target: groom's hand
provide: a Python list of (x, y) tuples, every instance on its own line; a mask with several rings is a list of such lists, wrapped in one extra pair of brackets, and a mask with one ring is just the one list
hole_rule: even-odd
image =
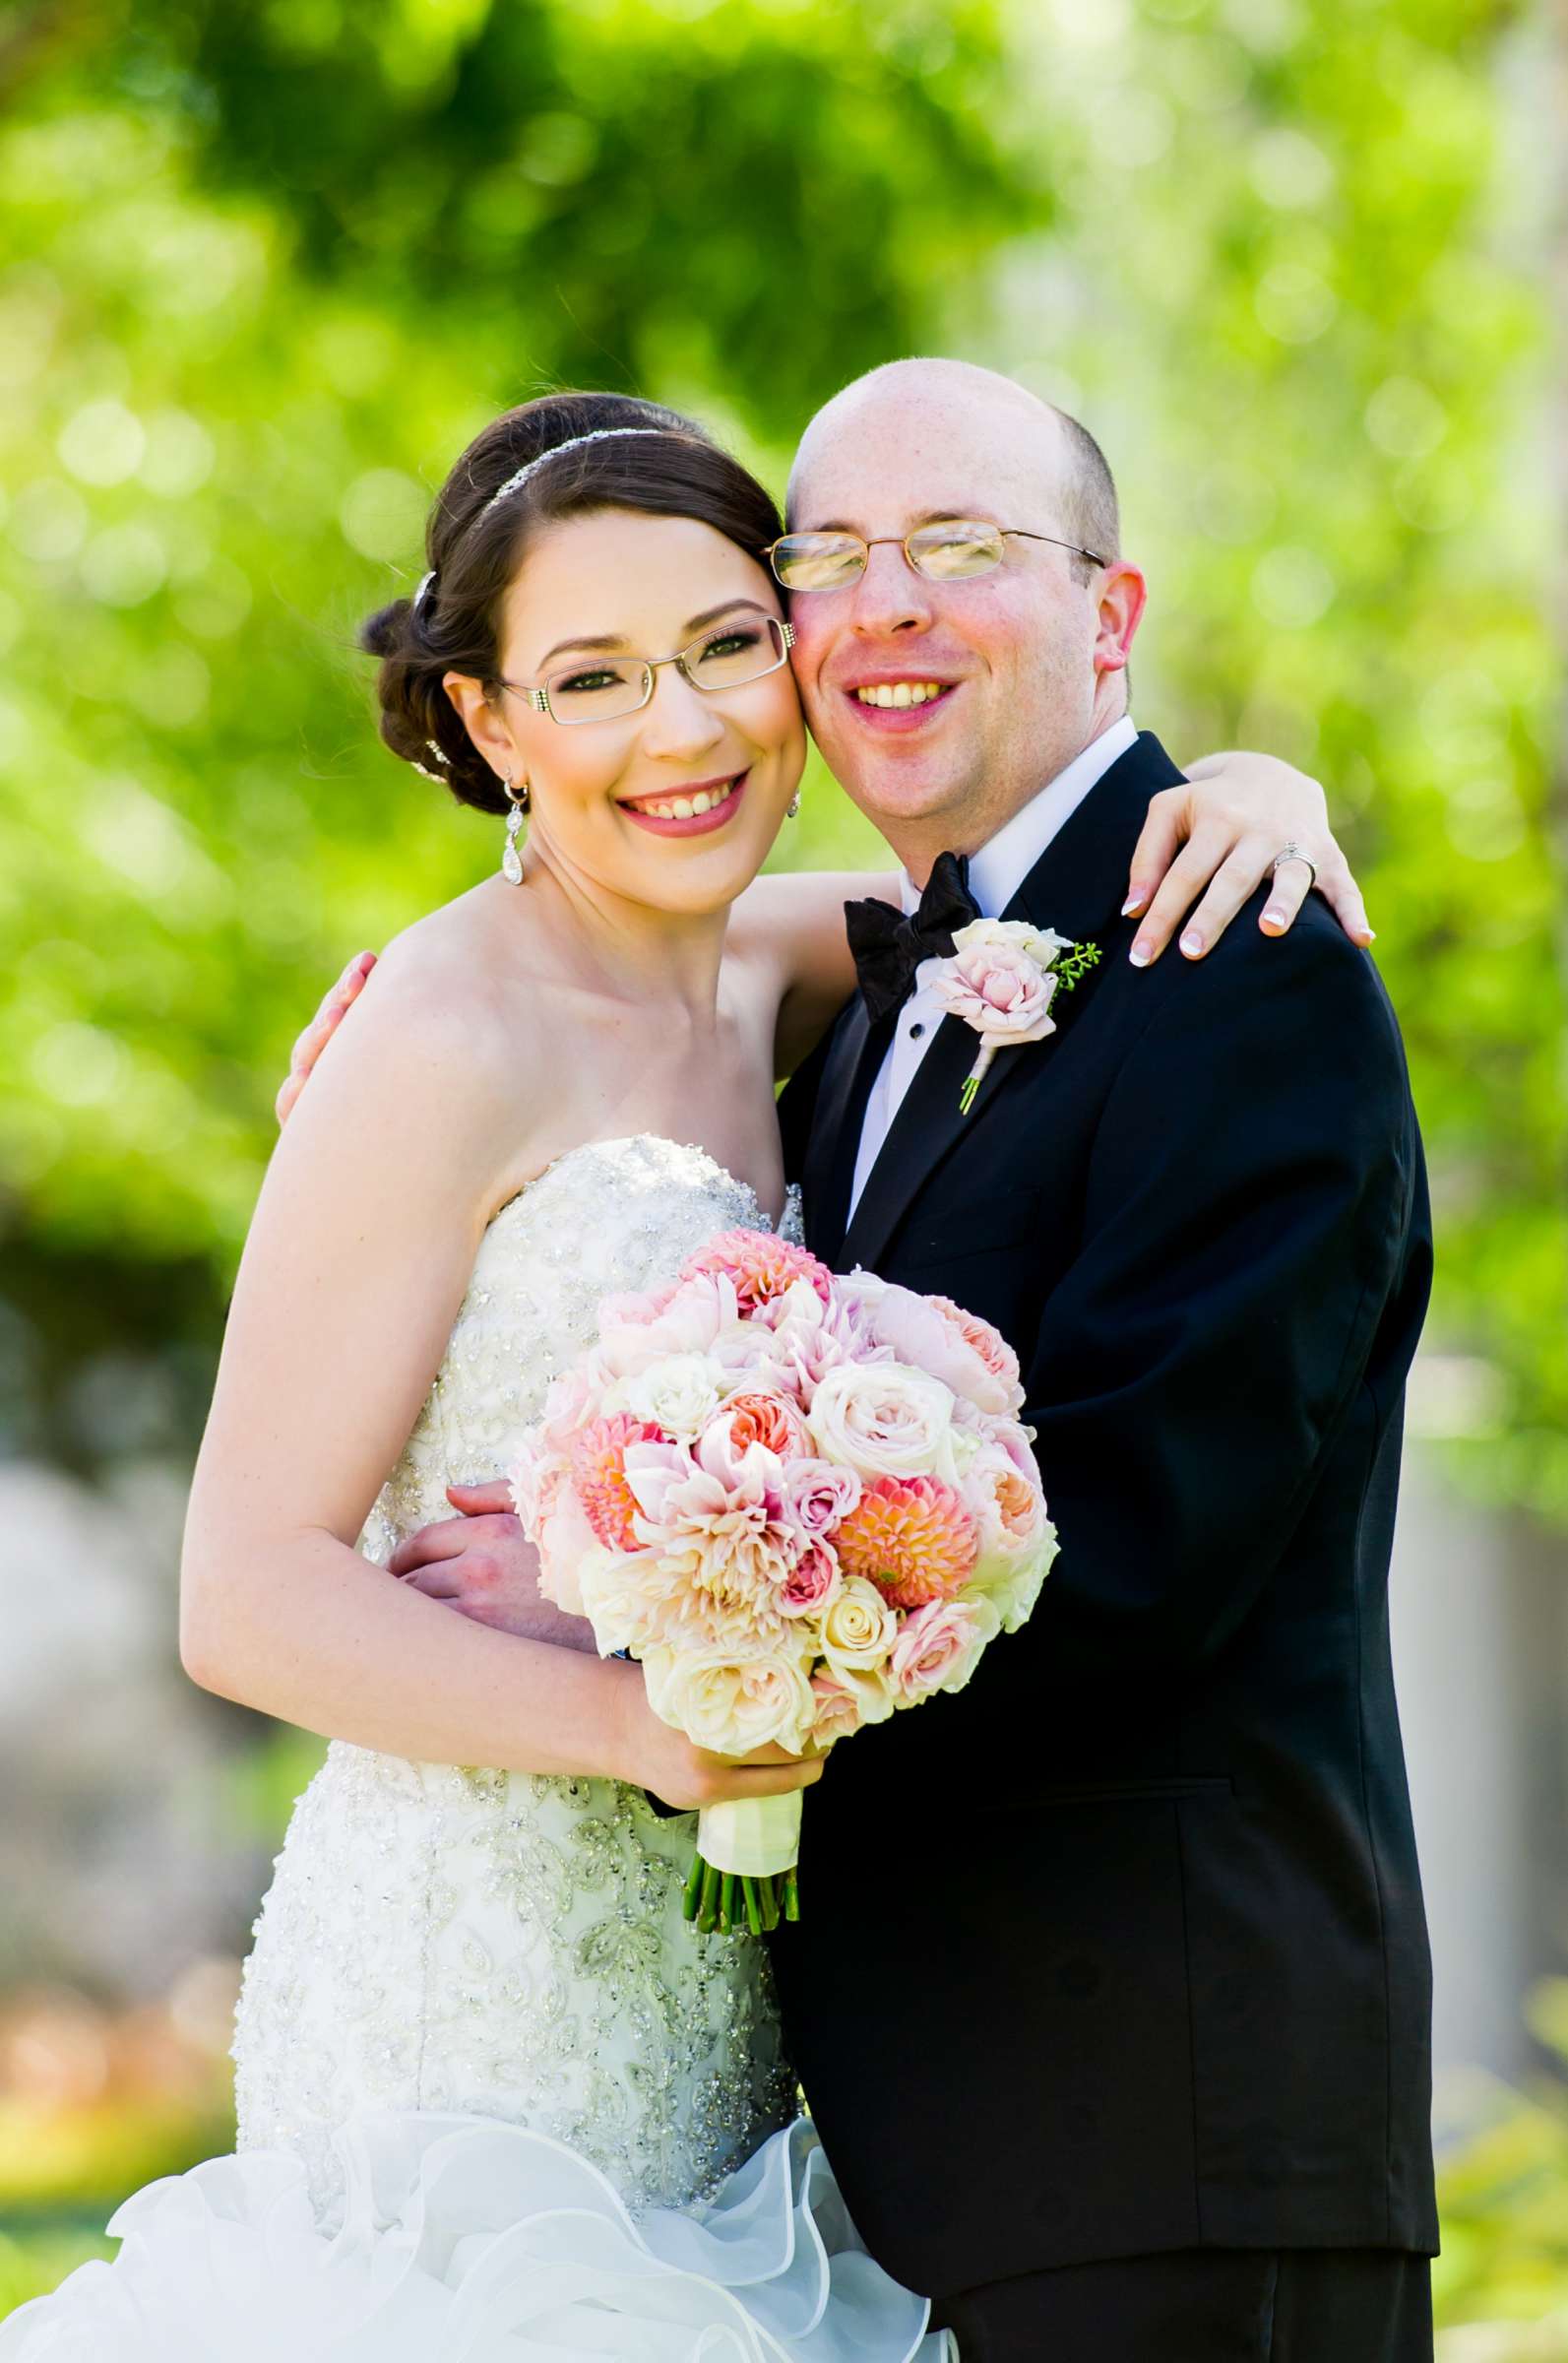
[(277, 1095), (274, 1108), (280, 1127), (285, 1122), (322, 1052), (362, 988), (377, 961), (375, 953), (367, 950), (356, 954), (323, 999), (313, 1019), (296, 1039), (291, 1054), (289, 1070)]
[(519, 1636), (595, 1654), (596, 1646), (589, 1620), (567, 1614), (543, 1597), (538, 1589), (538, 1558), (512, 1509), (510, 1491), (505, 1482), (478, 1486), (449, 1486), (447, 1496), (462, 1516), (426, 1526), (401, 1544), (388, 1563), (388, 1572), (473, 1621)]

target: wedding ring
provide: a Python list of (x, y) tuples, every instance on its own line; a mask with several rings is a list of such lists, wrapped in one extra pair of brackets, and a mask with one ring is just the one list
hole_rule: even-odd
[(1311, 859), (1292, 841), (1288, 841), (1271, 864), (1271, 873), (1276, 872), (1282, 864), (1291, 861), (1303, 862), (1309, 870), (1309, 893), (1315, 885), (1317, 869)]

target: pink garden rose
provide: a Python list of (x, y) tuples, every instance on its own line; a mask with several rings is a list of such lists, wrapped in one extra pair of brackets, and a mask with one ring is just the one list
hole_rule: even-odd
[(867, 1320), (875, 1337), (896, 1359), (939, 1378), (959, 1397), (988, 1415), (1003, 1416), (1015, 1413), (1024, 1400), (1018, 1358), (997, 1330), (945, 1298), (924, 1296), (889, 1282), (869, 1287), (872, 1275), (859, 1277)]
[(733, 1283), (722, 1273), (699, 1274), (664, 1293), (663, 1301), (650, 1318), (632, 1299), (633, 1312), (626, 1312), (628, 1299), (615, 1300), (616, 1317), (601, 1317), (598, 1354), (604, 1372), (611, 1377), (633, 1382), (657, 1365), (672, 1359), (699, 1356), (722, 1362), (725, 1340), (744, 1340)]
[(1059, 981), (1046, 965), (1066, 943), (1048, 931), (1035, 930), (1025, 923), (979, 920), (954, 932), (955, 953), (935, 970), (931, 982), (948, 1011), (959, 1016), (995, 1047), (1039, 1041), (1056, 1030), (1048, 1013)]
[(586, 1565), (610, 1556), (591, 1524), (564, 1463), (544, 1481), (536, 1516), (526, 1522), (539, 1554), (538, 1587), (542, 1595), (569, 1614), (582, 1615), (587, 1613), (582, 1586)]
[(786, 1617), (795, 1618), (818, 1615), (828, 1608), (843, 1588), (843, 1578), (838, 1556), (828, 1544), (819, 1539), (809, 1542), (794, 1563), (777, 1596), (778, 1609)]
[[(750, 1454), (759, 1450), (782, 1462), (796, 1459), (810, 1449), (805, 1425), (797, 1404), (786, 1395), (753, 1388), (730, 1395), (707, 1426), (696, 1449), (703, 1467), (732, 1483), (738, 1479)], [(770, 1471), (771, 1478), (778, 1483), (783, 1471)]]
[(782, 1495), (784, 1516), (808, 1538), (827, 1538), (857, 1505), (864, 1487), (856, 1472), (810, 1456), (793, 1459), (783, 1472)]
[(819, 1673), (812, 1678), (811, 1687), (815, 1703), (814, 1719), (811, 1732), (812, 1743), (822, 1749), (830, 1748), (839, 1738), (847, 1736), (858, 1728), (860, 1718), (856, 1701), (850, 1692), (832, 1675)]
[(999, 1629), (996, 1613), (984, 1602), (937, 1600), (909, 1616), (889, 1656), (888, 1673), (904, 1703), (911, 1703), (937, 1691), (957, 1691), (966, 1686), (984, 1646)]
[(824, 1748), (859, 1729), (888, 1720), (898, 1704), (897, 1693), (885, 1668), (857, 1668), (840, 1664), (822, 1668), (812, 1677), (811, 1688), (817, 1703), (811, 1737), (815, 1745)]

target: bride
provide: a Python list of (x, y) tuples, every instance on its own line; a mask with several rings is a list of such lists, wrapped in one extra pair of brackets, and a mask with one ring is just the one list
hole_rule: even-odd
[[(842, 925), (845, 877), (756, 875), (795, 798), (806, 747), (781, 601), (762, 554), (782, 529), (767, 492), (686, 418), (617, 395), (556, 395), (499, 416), (460, 459), (431, 512), (426, 582), (370, 622), (387, 744), (506, 825), (506, 869), (410, 927), (379, 962), (351, 1033), (286, 1123), (247, 1242), (191, 1502), (182, 1575), (181, 1656), (196, 1682), (333, 1739), (326, 1765), (299, 1802), (261, 1915), (237, 2021), (238, 2151), (139, 2192), (112, 2219), (123, 2248), (0, 2326), (2, 2363), (554, 2363), (575, 2355), (713, 2363), (938, 2363), (951, 2344), (860, 2247), (782, 2055), (765, 1950), (746, 1937), (700, 1937), (680, 1910), (697, 1807), (807, 1786), (822, 1764), (770, 1747), (737, 1763), (702, 1753), (651, 1713), (639, 1668), (585, 1649), (582, 1627), (538, 1605), (522, 1632), (442, 1606), (438, 1566), (404, 1584), (384, 1571), (403, 1541), (446, 1512), (449, 1484), (493, 1478), (606, 1296), (663, 1279), (707, 1237), (738, 1224), (797, 1231), (774, 1116), (774, 1084), (817, 1040), (853, 985)], [(1290, 775), (1263, 791), (1270, 830), (1326, 850)], [(1199, 798), (1261, 794), (1243, 757)]]

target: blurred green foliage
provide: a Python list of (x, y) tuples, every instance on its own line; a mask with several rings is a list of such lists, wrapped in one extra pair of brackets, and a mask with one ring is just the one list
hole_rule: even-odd
[(1568, 1982), (1554, 1979), (1537, 1991), (1531, 2008), (1534, 2029), (1556, 2069), (1528, 2096), (1496, 2091), (1476, 2113), (1481, 2123), (1467, 2143), (1448, 2160), (1442, 2180), (1443, 2252), (1434, 2268), (1434, 2298), (1438, 2321), (1453, 2328), (1453, 2363), (1568, 2363)]
[[(1120, 469), (1132, 550), (1150, 561), (1156, 600), (1140, 654), (1136, 710), (1181, 752), (1256, 742), (1320, 772), (1366, 883), (1431, 1145), (1443, 1252), (1436, 1333), (1482, 1376), (1462, 1409), (1479, 1484), (1568, 1517), (1563, 961), (1553, 942), (1552, 691), (1538, 260), (1545, 207), (1532, 134), (1545, 32), (1510, 0), (879, 0), (850, 12), (821, 0), (42, 0), (4, 19), (0, 143), (0, 913), (10, 956), (0, 993), (0, 1418), (13, 1445), (73, 1459), (193, 1433), (224, 1298), (272, 1135), (270, 1097), (293, 1034), (339, 965), (490, 864), (491, 831), (387, 757), (374, 738), (355, 620), (418, 570), (421, 513), (455, 451), (494, 409), (556, 381), (632, 386), (701, 410), (778, 482), (803, 416), (849, 373), (900, 351), (942, 348), (996, 361), (1088, 413)], [(868, 859), (871, 837), (819, 773), (786, 860)]]

